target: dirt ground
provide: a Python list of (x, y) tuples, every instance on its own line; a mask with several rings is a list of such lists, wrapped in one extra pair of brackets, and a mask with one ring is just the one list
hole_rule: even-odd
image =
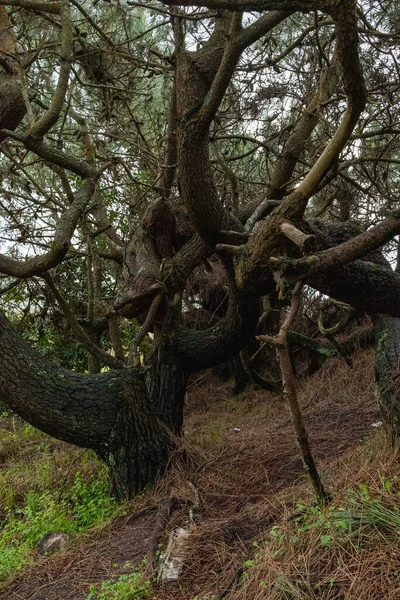
[[(305, 478), (295, 442), (290, 416), (281, 397), (252, 388), (233, 398), (226, 384), (222, 384), (209, 374), (193, 381), (189, 390), (185, 424), (185, 437), (169, 472), (145, 498), (140, 512), (118, 520), (102, 531), (86, 536), (62, 554), (47, 558), (36, 557), (27, 571), (0, 592), (0, 600), (85, 600), (89, 592), (89, 586), (124, 572), (123, 566), (126, 562), (139, 563), (146, 553), (156, 520), (158, 501), (173, 497), (177, 501), (161, 541), (166, 542), (168, 533), (177, 527), (191, 527), (191, 543), (184, 570), (178, 584), (167, 584), (157, 593), (160, 600), (189, 600), (214, 595), (215, 599), (229, 598), (229, 594), (245, 560), (251, 559), (255, 541), (262, 540), (265, 532), (283, 511), (292, 510), (296, 501), (311, 497), (310, 486)], [(311, 377), (299, 383), (299, 393), (312, 448), (326, 486), (330, 490), (332, 469), (339, 459), (375, 431), (371, 426), (378, 419), (373, 381), (374, 369), (372, 352), (364, 351), (355, 356), (352, 370), (340, 358)], [(197, 504), (195, 496), (199, 493), (200, 503), (190, 523), (188, 508)]]

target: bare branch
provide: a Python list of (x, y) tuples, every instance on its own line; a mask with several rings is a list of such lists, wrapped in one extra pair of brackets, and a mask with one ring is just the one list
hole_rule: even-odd
[(294, 225), (286, 221), (279, 226), (281, 230), (284, 235), (298, 246), (301, 250), (306, 251), (311, 250), (315, 245), (315, 235), (305, 234), (294, 226)]
[(216, 251), (218, 252), (230, 254), (230, 255), (238, 253), (241, 251), (239, 246), (235, 246), (228, 244), (217, 244), (215, 248)]
[(29, 258), (24, 261), (20, 261), (0, 253), (0, 272), (15, 277), (22, 278), (26, 278), (38, 275), (58, 265), (65, 257), (69, 249), (71, 238), (74, 232), (79, 219), (83, 213), (91, 198), (95, 188), (96, 182), (94, 179), (87, 179), (80, 189), (75, 195), (74, 201), (60, 218), (57, 223), (54, 238), (50, 250), (42, 255)]
[(293, 292), (291, 306), (277, 337), (273, 338), (266, 336), (257, 336), (257, 340), (276, 346), (280, 364), (284, 386), (284, 391), (289, 407), (296, 436), (297, 443), (300, 450), (304, 467), (309, 476), (316, 493), (318, 500), (324, 503), (329, 502), (330, 496), (325, 490), (315, 463), (308, 440), (308, 436), (305, 427), (299, 402), (289, 353), (288, 349), (287, 336), (298, 312), (301, 302), (301, 294), (302, 284), (297, 284)]
[(69, 8), (67, 4), (64, 4), (60, 12), (62, 23), (62, 35), (60, 53), (61, 62), (57, 84), (51, 103), (47, 111), (30, 129), (30, 135), (41, 137), (50, 130), (57, 121), (61, 112), (64, 102), (68, 86), (71, 63), (71, 59), (73, 38), (73, 29), (71, 21)]

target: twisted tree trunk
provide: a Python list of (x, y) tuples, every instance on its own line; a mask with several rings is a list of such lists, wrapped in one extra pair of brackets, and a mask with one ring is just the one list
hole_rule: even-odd
[(184, 400), (188, 376), (193, 371), (215, 365), (237, 353), (253, 333), (257, 317), (253, 304), (234, 294), (226, 317), (208, 331), (198, 332), (182, 328), (174, 331), (160, 354), (155, 353), (149, 367), (145, 370), (125, 369), (90, 375), (79, 374), (68, 371), (52, 363), (25, 342), (0, 312), (0, 401), (34, 426), (54, 437), (79, 446), (93, 449), (108, 467), (116, 498), (130, 498), (154, 482), (167, 466), (173, 445), (170, 434), (179, 435), (182, 429)]
[[(57, 438), (79, 446), (93, 449), (108, 465), (113, 486), (116, 496), (130, 498), (136, 493), (155, 481), (159, 474), (164, 471), (169, 458), (171, 443), (166, 429), (158, 418), (141, 372), (133, 369), (90, 375), (72, 373), (50, 362), (26, 343), (15, 331), (0, 312), (0, 400), (32, 425)], [(169, 389), (163, 389), (154, 402), (167, 402), (172, 406), (178, 396), (177, 387), (170, 384)], [(172, 373), (181, 384), (181, 396), (185, 393), (185, 381), (180, 370)]]

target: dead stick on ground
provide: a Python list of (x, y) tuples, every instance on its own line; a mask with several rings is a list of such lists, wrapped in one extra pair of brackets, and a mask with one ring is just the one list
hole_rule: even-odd
[(287, 335), (291, 328), (300, 306), (301, 300), (302, 283), (297, 283), (293, 292), (291, 306), (288, 314), (280, 329), (278, 336), (272, 337), (263, 335), (256, 338), (260, 341), (275, 346), (278, 355), (284, 386), (284, 391), (290, 410), (296, 436), (296, 440), (301, 453), (303, 464), (308, 474), (317, 495), (318, 500), (324, 503), (329, 502), (330, 497), (324, 488), (312, 454), (302, 416), (300, 405), (298, 401), (296, 386), (289, 354), (287, 340)]
[(172, 509), (173, 503), (172, 499), (168, 498), (160, 501), (156, 518), (155, 526), (153, 532), (148, 541), (148, 551), (150, 554), (155, 556), (161, 536), (164, 531), (170, 515)]

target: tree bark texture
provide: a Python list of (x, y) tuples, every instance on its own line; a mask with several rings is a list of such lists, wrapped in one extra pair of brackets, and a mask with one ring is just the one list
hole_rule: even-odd
[[(23, 71), (20, 67), (17, 57), (16, 45), (16, 41), (7, 11), (4, 6), (0, 6), (0, 55), (2, 71), (0, 74), (0, 129), (7, 129), (14, 130), (22, 120), (26, 112), (26, 108), (23, 90)], [(0, 144), (7, 137), (4, 133), (0, 133)]]
[(400, 320), (389, 316), (379, 315), (374, 320), (375, 344), (376, 344), (375, 365), (376, 387), (379, 407), (382, 419), (389, 429), (393, 442), (399, 438), (400, 432), (400, 379), (399, 375), (400, 359)]
[[(142, 373), (133, 369), (108, 372), (94, 375), (87, 375), (72, 373), (52, 363), (24, 342), (0, 313), (0, 400), (32, 425), (57, 438), (79, 446), (91, 448), (108, 464), (116, 497), (130, 497), (154, 481), (165, 468), (168, 461), (170, 450), (170, 439), (164, 426), (156, 416)], [(164, 403), (174, 405), (176, 388), (168, 398), (161, 397)], [(183, 380), (182, 373), (176, 373), (179, 378)], [(160, 394), (156, 401), (161, 402)]]

